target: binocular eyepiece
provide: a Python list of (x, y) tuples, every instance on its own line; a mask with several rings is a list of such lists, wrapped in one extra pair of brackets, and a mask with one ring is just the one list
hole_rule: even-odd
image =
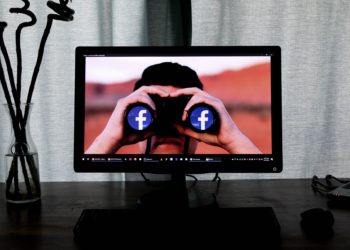
[(186, 120), (182, 121), (182, 115), (188, 102), (192, 96), (182, 96), (174, 98), (164, 98), (157, 95), (149, 95), (155, 104), (157, 110), (153, 110), (149, 105), (140, 102), (129, 105), (125, 114), (125, 127), (132, 133), (140, 133), (149, 130), (153, 130), (157, 135), (170, 136), (177, 135), (178, 131), (174, 126), (175, 123), (190, 128), (195, 131), (201, 133), (210, 133), (214, 134), (218, 132), (219, 124), (219, 117), (217, 111), (210, 105), (203, 103), (199, 103), (192, 106), (189, 111)]

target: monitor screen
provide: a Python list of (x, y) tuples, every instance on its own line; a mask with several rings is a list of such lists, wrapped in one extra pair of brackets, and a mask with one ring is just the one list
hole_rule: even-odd
[(177, 167), (188, 173), (205, 172), (282, 172), (281, 76), (280, 48), (275, 46), (263, 47), (259, 46), (251, 47), (80, 47), (76, 48), (75, 131), (75, 170), (79, 172), (171, 172)]

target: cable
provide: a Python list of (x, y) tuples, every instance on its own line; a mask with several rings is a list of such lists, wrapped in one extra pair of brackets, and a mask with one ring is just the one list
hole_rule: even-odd
[(153, 187), (157, 187), (166, 186), (169, 184), (166, 181), (154, 182), (148, 178), (147, 178), (143, 172), (140, 172), (140, 173), (144, 180), (147, 186), (148, 185)]
[(312, 183), (311, 186), (314, 192), (317, 192), (323, 195), (326, 195), (329, 191), (329, 190), (321, 188), (322, 187), (318, 187), (316, 183)]
[(152, 184), (150, 179), (149, 179), (145, 176), (143, 172), (140, 172), (141, 175), (146, 183), (146, 184), (151, 185)]
[(195, 175), (186, 174), (186, 177), (190, 177), (194, 179), (194, 181), (189, 188), (189, 190), (195, 187), (198, 181), (197, 177), (193, 176)]
[(314, 175), (312, 179), (312, 186), (313, 184), (316, 188), (318, 184), (319, 185), (326, 190), (330, 191), (334, 189), (335, 187), (323, 184), (324, 183), (321, 183), (316, 175)]
[(189, 177), (193, 178), (196, 183), (198, 180), (198, 178), (193, 175), (189, 174), (186, 174), (187, 177)]
[(217, 179), (219, 183), (220, 181), (221, 183), (221, 179), (219, 175), (219, 172), (216, 172), (214, 178), (212, 180), (214, 183)]
[(344, 184), (349, 182), (350, 181), (341, 180), (329, 174), (327, 175), (326, 175), (325, 179), (328, 185), (332, 185), (332, 179), (340, 183)]
[(221, 179), (219, 176), (219, 181), (218, 179), (215, 191), (215, 195), (217, 195), (219, 193), (221, 181)]
[(330, 175), (327, 175), (325, 179), (327, 184), (325, 184), (319, 181), (319, 179), (315, 174), (312, 178), (312, 181), (311, 186), (314, 192), (318, 192), (324, 195), (326, 195), (331, 191), (338, 187), (339, 186), (335, 186), (331, 183), (331, 179), (334, 179), (341, 183), (345, 183), (344, 182)]
[(216, 172), (214, 178), (212, 179), (212, 183), (213, 182), (217, 181), (217, 184), (215, 190), (215, 194), (213, 195), (217, 195), (219, 192), (220, 187), (221, 179), (219, 175), (219, 172)]

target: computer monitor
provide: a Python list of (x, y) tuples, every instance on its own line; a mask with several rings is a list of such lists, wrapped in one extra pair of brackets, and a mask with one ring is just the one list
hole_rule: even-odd
[(233, 47), (77, 47), (76, 55), (74, 170), (78, 172), (142, 172), (179, 174), (220, 172), (233, 173), (277, 173), (282, 171), (282, 126), (281, 103), (281, 54), (279, 46), (247, 46)]

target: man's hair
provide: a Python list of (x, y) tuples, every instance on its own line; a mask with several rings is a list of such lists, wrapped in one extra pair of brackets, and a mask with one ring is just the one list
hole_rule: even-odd
[(141, 79), (135, 83), (134, 90), (138, 89), (142, 86), (157, 85), (166, 86), (168, 85), (181, 88), (196, 87), (203, 90), (203, 85), (200, 80), (196, 72), (187, 66), (183, 66), (177, 63), (163, 62), (163, 63), (152, 65), (148, 67), (143, 71)]

